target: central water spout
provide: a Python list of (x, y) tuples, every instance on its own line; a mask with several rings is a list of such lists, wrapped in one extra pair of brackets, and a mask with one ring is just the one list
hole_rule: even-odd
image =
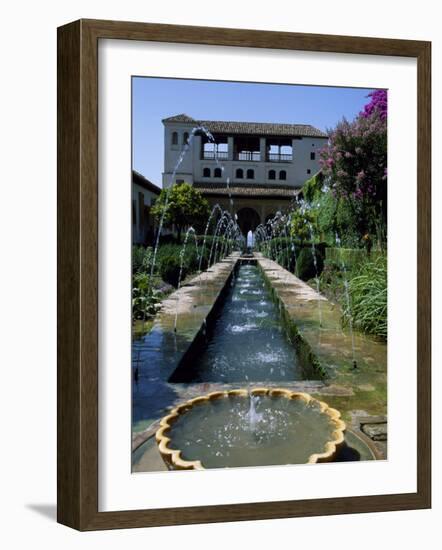
[(254, 431), (262, 418), (263, 414), (256, 411), (256, 404), (259, 398), (259, 396), (249, 393), (249, 399), (250, 405), (249, 410), (247, 415), (249, 424), (250, 431)]

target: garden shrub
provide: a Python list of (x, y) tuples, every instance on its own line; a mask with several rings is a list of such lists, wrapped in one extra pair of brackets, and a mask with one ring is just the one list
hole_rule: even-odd
[(344, 295), (344, 275), (342, 271), (342, 263), (328, 259), (324, 259), (324, 266), (321, 274), (319, 278), (320, 286), (320, 291), (330, 300), (335, 303), (340, 304), (344, 303), (345, 296)]
[(297, 258), (296, 267), (296, 275), (302, 280), (306, 281), (320, 275), (323, 269), (324, 264), (324, 260), (323, 255), (318, 248), (315, 248), (316, 266), (314, 261), (313, 250), (312, 248), (302, 248)]
[(138, 272), (133, 275), (132, 282), (132, 314), (134, 319), (145, 319), (151, 316), (155, 315), (160, 306), (160, 294), (157, 290), (153, 289), (150, 283), (150, 276), (146, 273)]
[(150, 247), (146, 248), (140, 245), (134, 245), (132, 248), (132, 273), (143, 272), (150, 272), (152, 259), (153, 259), (153, 249)]
[(168, 233), (170, 234), (160, 235), (159, 242), (160, 245), (175, 244), (177, 244), (177, 237), (172, 233)]
[(324, 180), (322, 173), (319, 172), (313, 176), (304, 183), (303, 186), (302, 191), (305, 199), (310, 203), (319, 195), (322, 191)]
[[(181, 266), (181, 263), (179, 255), (169, 255), (167, 256), (163, 256), (161, 259), (159, 268), (161, 277), (164, 281), (172, 285), (176, 288), (178, 287), (179, 278)], [(187, 267), (183, 264), (181, 279), (185, 278), (187, 274)]]

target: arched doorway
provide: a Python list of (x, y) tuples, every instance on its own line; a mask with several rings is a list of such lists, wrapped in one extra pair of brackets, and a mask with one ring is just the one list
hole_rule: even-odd
[(258, 213), (252, 208), (246, 207), (240, 209), (237, 213), (237, 222), (244, 236), (247, 236), (248, 232), (250, 231), (254, 232), (260, 223), (260, 217)]

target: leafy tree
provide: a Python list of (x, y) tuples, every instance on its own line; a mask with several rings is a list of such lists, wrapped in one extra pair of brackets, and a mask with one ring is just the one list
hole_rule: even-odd
[(192, 225), (197, 230), (201, 229), (209, 216), (210, 210), (208, 201), (202, 196), (200, 192), (191, 185), (187, 183), (176, 184), (171, 188), (163, 189), (151, 211), (154, 216), (159, 220), (164, 215), (164, 224), (167, 226), (175, 226), (178, 236), (180, 242), (182, 230)]
[(322, 192), (324, 181), (324, 177), (322, 172), (318, 172), (318, 173), (314, 175), (303, 184), (302, 192), (305, 199), (309, 203), (313, 202), (315, 198), (319, 196)]
[(292, 212), (290, 219), (290, 232), (293, 238), (298, 240), (302, 242), (305, 241), (312, 240), (314, 236), (312, 233), (315, 233), (316, 221), (316, 216), (314, 211), (310, 210), (297, 209)]

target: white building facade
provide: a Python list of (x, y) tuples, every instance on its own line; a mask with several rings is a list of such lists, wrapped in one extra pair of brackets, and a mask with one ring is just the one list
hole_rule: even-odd
[[(212, 205), (218, 203), (223, 207), (229, 207), (238, 215), (240, 226), (243, 216), (248, 220), (241, 225), (243, 230), (254, 229), (259, 223), (263, 223), (277, 212), (286, 209), (302, 187), (305, 181), (319, 171), (319, 151), (329, 140), (325, 133), (309, 125), (241, 122), (231, 121), (199, 121), (183, 114), (164, 119), (164, 159), (163, 188), (178, 183), (187, 182), (199, 189)], [(174, 171), (182, 155), (182, 160), (176, 173)], [(233, 205), (228, 201), (229, 194), (233, 199)]]

